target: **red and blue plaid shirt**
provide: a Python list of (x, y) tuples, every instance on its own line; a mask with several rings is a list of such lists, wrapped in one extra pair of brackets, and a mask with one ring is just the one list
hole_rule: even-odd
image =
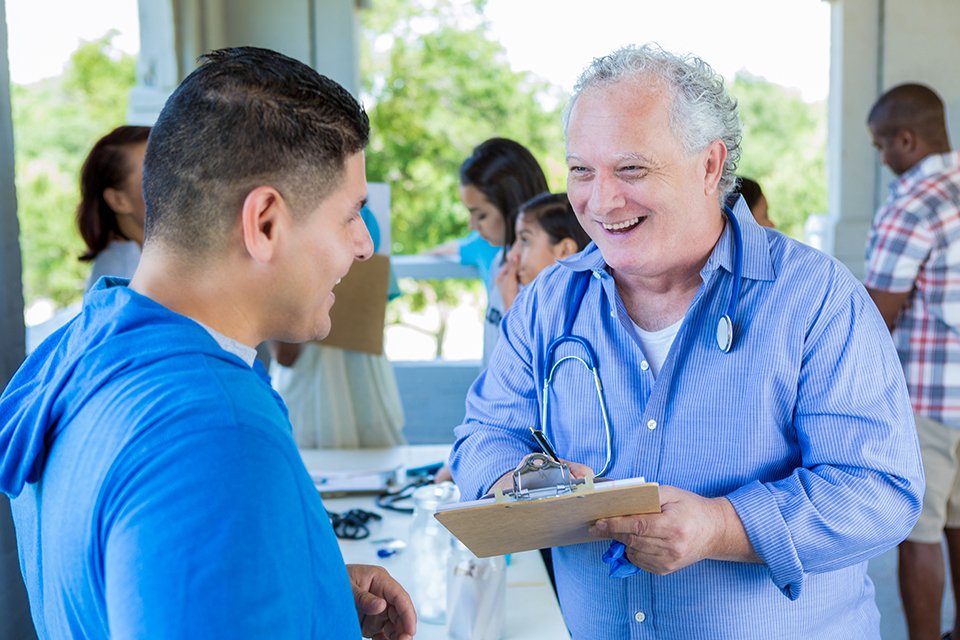
[(897, 322), (893, 337), (904, 371), (914, 410), (918, 414), (960, 429), (960, 150), (948, 153), (929, 156), (903, 174), (891, 186), (891, 192), (885, 204), (876, 212), (867, 245), (864, 285), (868, 288), (888, 292), (912, 292)]

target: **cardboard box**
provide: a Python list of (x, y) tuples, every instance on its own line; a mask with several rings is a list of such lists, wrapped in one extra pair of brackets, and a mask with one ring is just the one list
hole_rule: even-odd
[(322, 345), (378, 355), (383, 354), (383, 339), (389, 277), (389, 257), (375, 253), (369, 260), (354, 263), (349, 272), (333, 290), (336, 300), (331, 311), (332, 328), (330, 334), (322, 341)]

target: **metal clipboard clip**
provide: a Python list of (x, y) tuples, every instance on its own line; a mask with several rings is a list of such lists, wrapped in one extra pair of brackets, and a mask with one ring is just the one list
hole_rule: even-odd
[(549, 456), (543, 453), (531, 453), (524, 457), (512, 473), (513, 483), (513, 490), (505, 492), (498, 487), (494, 493), (495, 502), (527, 501), (560, 496), (583, 490), (594, 490), (594, 479), (592, 475), (582, 479), (572, 479), (567, 465), (561, 462), (552, 460)]

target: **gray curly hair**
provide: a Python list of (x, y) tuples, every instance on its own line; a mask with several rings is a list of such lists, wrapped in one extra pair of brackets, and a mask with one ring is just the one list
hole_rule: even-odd
[(669, 118), (671, 129), (686, 150), (691, 153), (702, 151), (714, 140), (720, 139), (726, 145), (727, 155), (719, 184), (720, 202), (723, 203), (736, 184), (735, 172), (741, 153), (742, 130), (737, 111), (737, 103), (725, 90), (723, 78), (701, 59), (691, 55), (680, 56), (666, 51), (658, 45), (648, 44), (640, 47), (629, 46), (594, 60), (581, 74), (575, 85), (573, 96), (563, 113), (563, 126), (566, 131), (572, 109), (580, 95), (587, 89), (616, 83), (626, 78), (649, 74), (659, 79), (671, 90), (673, 97)]

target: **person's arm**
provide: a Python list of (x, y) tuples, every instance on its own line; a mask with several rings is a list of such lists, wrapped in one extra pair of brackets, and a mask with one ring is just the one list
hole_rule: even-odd
[(511, 254), (500, 268), (495, 278), (495, 285), (499, 289), (504, 306), (503, 309), (505, 313), (511, 307), (519, 292), (519, 261), (516, 255)]
[(509, 483), (509, 475), (525, 455), (540, 450), (530, 432), (529, 427), (539, 424), (538, 388), (533, 367), (536, 360), (530, 346), (527, 326), (530, 312), (528, 303), (519, 304), (507, 314), (503, 324), (503, 331), (488, 365), (472, 385), (467, 397), (464, 423), (454, 430), (456, 438), (449, 462), (454, 480), (460, 488), (462, 499), (476, 499), (486, 494), (498, 482)]
[(460, 240), (452, 240), (431, 248), (424, 251), (422, 255), (433, 256), (443, 256), (448, 257), (459, 256), (460, 250)]
[(885, 325), (865, 290), (849, 281), (849, 276), (836, 271), (824, 300), (812, 300), (809, 319), (797, 318), (805, 324), (791, 423), (784, 426), (796, 434), (797, 466), (787, 477), (751, 481), (725, 495), (736, 511), (753, 549), (767, 567), (775, 584), (791, 599), (799, 597), (807, 574), (831, 571), (862, 562), (898, 544), (909, 533), (919, 514), (925, 485), (911, 407), (899, 360)]
[(892, 332), (896, 325), (896, 322), (902, 310), (910, 298), (912, 291), (896, 292), (883, 291), (871, 288), (866, 288), (871, 298), (876, 305), (889, 331)]

